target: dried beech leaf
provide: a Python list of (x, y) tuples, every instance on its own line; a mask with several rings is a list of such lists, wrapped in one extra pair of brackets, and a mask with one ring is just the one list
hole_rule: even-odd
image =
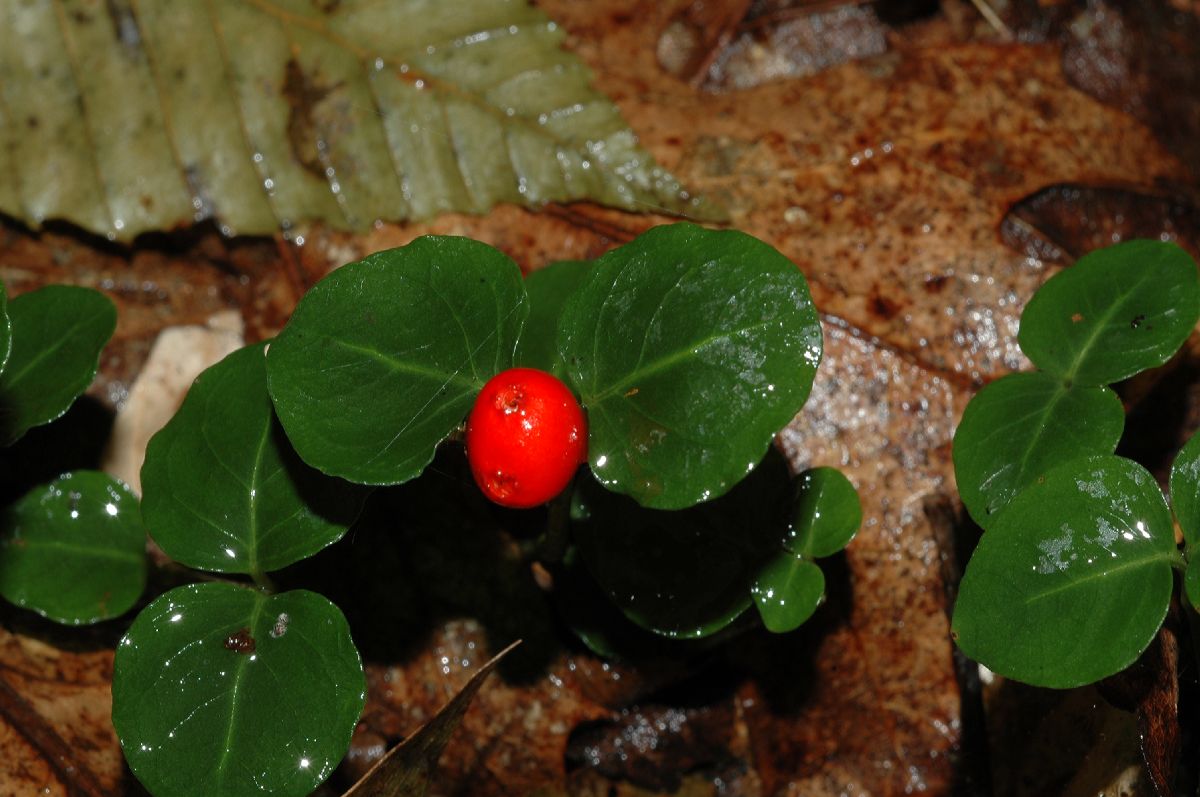
[(534, 206), (547, 202), (589, 199), (627, 209), (704, 210), (640, 148), (612, 102), (590, 87), (591, 75), (580, 61), (561, 47), (563, 32), (544, 13), (523, 2), (488, 0), (471, 4), (361, 0), (314, 4), (173, 0), (140, 4), (67, 0), (61, 3), (8, 3), (0, 12), (0, 173), (18, 177), (0, 186), (0, 211), (35, 225), (58, 218), (117, 240), (214, 217), (226, 232), (261, 234), (316, 219), (341, 229), (364, 230), (377, 220), (425, 218), (442, 211), (482, 212), (502, 201)]

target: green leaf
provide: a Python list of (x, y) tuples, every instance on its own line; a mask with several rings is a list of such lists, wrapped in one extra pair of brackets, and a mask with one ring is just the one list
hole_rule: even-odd
[(358, 514), (366, 495), (366, 489), (325, 475), (305, 465), (294, 452), (274, 414), (266, 386), (265, 345), (260, 343), (234, 352), (198, 376), (176, 415), (150, 440), (141, 474), (144, 519), (155, 541), (172, 558), (192, 568), (222, 572), (257, 573), (280, 569), (312, 554), (341, 538)]
[(270, 346), (267, 359), (269, 387), (279, 418), (301, 458), (323, 472), (365, 484), (396, 484), (417, 476), (431, 460), (436, 446), (462, 422), (484, 381), (512, 364), (514, 347), (529, 309), (519, 268), (507, 256), (490, 246), (462, 237), (424, 236), (401, 248), (380, 252), (332, 272), (305, 295), (285, 329)]
[(341, 797), (424, 797), (437, 771), (438, 760), (450, 739), (454, 734), (483, 683), (504, 657), (520, 643), (514, 642), (482, 666), (456, 695), (419, 729), (394, 747)]
[(846, 547), (858, 531), (862, 522), (862, 509), (858, 493), (848, 479), (834, 467), (819, 467), (804, 471), (798, 476), (796, 499), (793, 515), (793, 539), (788, 545), (792, 551), (809, 558), (820, 558), (832, 556)]
[(700, 651), (722, 643), (727, 635), (718, 633), (700, 639), (672, 638), (658, 634), (632, 622), (601, 587), (581, 560), (577, 546), (570, 546), (559, 567), (551, 570), (554, 588), (550, 596), (560, 621), (596, 656), (612, 661), (644, 662), (648, 660), (679, 661), (693, 657)]
[(115, 330), (116, 310), (111, 300), (93, 289), (57, 285), (42, 288), (15, 298), (8, 305), (12, 334), (12, 349), (4, 371), (0, 376), (0, 443), (9, 446), (31, 428), (59, 418), (92, 382), (98, 367), (100, 352)]
[(565, 377), (566, 369), (557, 348), (557, 330), (564, 305), (586, 277), (590, 267), (590, 261), (561, 261), (528, 274), (525, 278), (525, 285), (528, 296), (530, 311), (515, 354), (515, 364), (547, 371), (561, 379)]
[(1138, 464), (1108, 454), (1076, 459), (1048, 472), (1043, 480), (1019, 494), (983, 536), (963, 577), (953, 619), (953, 632), (963, 652), (998, 673), (1033, 685), (1066, 688), (1093, 682), (1129, 666), (1154, 637), (1165, 616), (1173, 587), (1172, 564), (1177, 555), (1169, 511), (1154, 478)]
[(1200, 556), (1193, 555), (1189, 561), (1186, 568), (1184, 578), (1184, 589), (1187, 599), (1193, 610), (1200, 611)]
[(797, 628), (809, 619), (824, 599), (825, 582), (821, 568), (801, 554), (785, 551), (780, 553), (762, 568), (752, 588), (752, 594), (765, 627), (773, 633), (787, 633)]
[(116, 650), (113, 680), (113, 721), (131, 770), (155, 797), (252, 797), (266, 794), (284, 797), (306, 795), (327, 778), (344, 755), (364, 705), (366, 685), (361, 663), (344, 618), (336, 606), (314, 592), (294, 591), (272, 596), (222, 582), (183, 586), (162, 595), (140, 613)]
[(1169, 484), (1172, 507), (1188, 546), (1194, 546), (1200, 543), (1200, 432), (1196, 432), (1188, 441), (1176, 457), (1170, 475)]
[(637, 625), (668, 637), (697, 638), (714, 634), (737, 618), (751, 603), (750, 589), (763, 566), (781, 551), (790, 534), (791, 486), (786, 464), (776, 453), (722, 498), (680, 511), (646, 509), (629, 498), (604, 490), (592, 480), (582, 480), (591, 519), (574, 527), (574, 538), (582, 561), (614, 603)]
[(0, 282), (0, 373), (2, 373), (7, 364), (12, 349), (12, 326), (9, 314), (6, 287)]
[(565, 31), (529, 3), (494, 0), (445, 4), (414, 1), (305, 3), (175, 0), (149, 3), (121, 3), (69, 13), (49, 3), (0, 3), (0, 107), (12, 113), (0, 114), (0, 211), (34, 224), (60, 218), (102, 235), (123, 240), (213, 217), (228, 233), (267, 234), (315, 219), (341, 229), (367, 230), (376, 219), (427, 218), (444, 211), (482, 212), (501, 201), (536, 207), (546, 202), (588, 199), (630, 210), (653, 208), (696, 215), (711, 210), (693, 200), (638, 144), (611, 101), (590, 87), (591, 76), (581, 61), (563, 48)]
[(598, 259), (564, 310), (557, 341), (571, 381), (589, 412), (591, 468), (602, 484), (657, 509), (681, 508), (722, 495), (756, 466), (774, 435), (793, 418), (806, 401), (821, 355), (821, 327), (800, 269), (767, 244), (737, 231), (711, 231), (687, 223), (657, 227)]
[(138, 499), (125, 485), (100, 472), (76, 471), (31, 491), (6, 511), (0, 536), (0, 595), (18, 606), (29, 609), (57, 622), (70, 625), (90, 624), (121, 615), (134, 605), (144, 590), (146, 579), (146, 536), (139, 513)]
[(1050, 469), (1070, 459), (1091, 454), (1112, 454), (1120, 440), (1124, 424), (1124, 410), (1119, 398), (1108, 388), (1066, 384), (1060, 377), (1044, 372), (1009, 374), (985, 386), (968, 404), (954, 437), (953, 456), (959, 494), (972, 517), (983, 529), (992, 527), (1000, 510), (1007, 506), (1020, 491), (1037, 481)]
[(1019, 343), (1025, 354), (1040, 368), (1063, 378), (1068, 383), (1094, 386), (1110, 384), (1166, 362), (1184, 342), (1200, 318), (1200, 285), (1194, 260), (1178, 245), (1141, 239), (1094, 251), (1048, 280), (1027, 304), (1020, 320)]

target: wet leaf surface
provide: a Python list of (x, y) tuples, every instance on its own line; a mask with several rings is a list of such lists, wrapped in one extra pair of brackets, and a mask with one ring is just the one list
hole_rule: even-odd
[(551, 264), (527, 275), (524, 280), (529, 304), (529, 316), (523, 329), (514, 357), (515, 364), (549, 371), (561, 379), (565, 379), (566, 369), (557, 348), (557, 331), (562, 309), (567, 300), (582, 283), (590, 267), (590, 263), (583, 261), (566, 261)]
[(462, 422), (484, 382), (512, 364), (513, 350), (529, 309), (518, 266), (495, 248), (463, 238), (425, 236), (403, 248), (381, 252), (333, 272), (303, 297), (289, 323), (272, 344), (267, 357), (269, 388), (280, 420), (302, 459), (323, 472), (363, 484), (396, 484), (413, 478), (432, 460), (435, 447)]
[(791, 537), (789, 510), (792, 489), (785, 461), (773, 452), (760, 466), (723, 497), (683, 510), (650, 510), (627, 497), (608, 493), (590, 480), (582, 488), (590, 519), (573, 527), (573, 535), (582, 561), (599, 584), (630, 620), (645, 628), (670, 637), (695, 638), (708, 636), (726, 627), (751, 605), (751, 590), (759, 573)]
[(31, 492), (5, 511), (0, 530), (0, 593), (6, 600), (63, 624), (76, 625), (94, 623), (124, 614), (140, 598), (146, 583), (145, 531), (137, 498), (126, 485), (96, 471), (75, 471)]
[(0, 118), (0, 172), (18, 176), (0, 188), (0, 211), (34, 225), (61, 219), (113, 240), (213, 219), (230, 232), (261, 235), (317, 219), (340, 229), (363, 231), (376, 221), (426, 218), (443, 211), (482, 212), (501, 201), (531, 205), (588, 198), (630, 209), (645, 205), (701, 213), (701, 208), (642, 150), (610, 101), (592, 89), (587, 68), (560, 46), (564, 33), (542, 11), (526, 4), (493, 1), (457, 8), (359, 0), (301, 7), (266, 1), (98, 5), (72, 0), (60, 6), (17, 3), (0, 15), (0, 81), (6, 112)]
[(1039, 367), (1064, 379), (1067, 383), (1092, 386), (1112, 384), (1147, 369), (1164, 364), (1186, 340), (1200, 318), (1200, 282), (1195, 261), (1179, 246), (1157, 241), (1132, 241), (1091, 253), (1049, 280), (1029, 301), (1021, 318), (1019, 340), (1023, 352)]
[(148, 789), (157, 796), (222, 794), (261, 795), (265, 783), (275, 795), (307, 795), (330, 775), (343, 756), (363, 707), (364, 683), (361, 662), (342, 613), (326, 599), (312, 592), (292, 591), (270, 596), (232, 584), (206, 583), (175, 588), (156, 599), (141, 612), (119, 644), (113, 666), (114, 722), (131, 769)]
[(796, 497), (792, 518), (793, 537), (787, 546), (795, 552), (810, 558), (822, 558), (832, 556), (845, 548), (860, 529), (862, 521), (861, 500), (853, 485), (837, 468), (827, 467), (809, 468), (797, 476)]
[(787, 633), (793, 631), (810, 618), (824, 599), (825, 582), (823, 574), (818, 565), (800, 554), (786, 551), (777, 555), (761, 569), (751, 589), (752, 594), (765, 628), (776, 633)]
[(1200, 540), (1200, 433), (1195, 433), (1187, 442), (1179, 452), (1172, 464), (1169, 483), (1171, 506), (1182, 531), (1184, 539), (1189, 547), (1194, 547)]
[(984, 387), (969, 404), (956, 431), (954, 446), (955, 475), (960, 496), (975, 522), (988, 529), (997, 521), (997, 514), (1025, 488), (1036, 482), (1047, 470), (1074, 457), (1092, 454), (1112, 454), (1124, 429), (1125, 413), (1119, 397), (1108, 387), (1066, 386), (1060, 378), (1044, 372), (1010, 374)]
[(588, 458), (592, 473), (605, 486), (655, 509), (677, 509), (722, 496), (760, 462), (774, 434), (803, 407), (821, 356), (820, 324), (805, 281), (794, 265), (768, 245), (736, 231), (709, 231), (688, 223), (658, 227), (597, 260), (563, 310), (557, 341), (571, 383), (589, 414)]
[(1061, 688), (1083, 685), (1115, 673), (1132, 663), (1153, 639), (1166, 613), (1173, 584), (1171, 564), (1176, 551), (1169, 512), (1151, 475), (1134, 462), (1111, 456), (1091, 456), (1070, 461), (1049, 471), (1043, 480), (1018, 495), (984, 536), (967, 566), (954, 612), (954, 635), (966, 655), (989, 663), (991, 670), (1026, 683)]
[(13, 299), (8, 305), (8, 316), (11, 321), (13, 345), (4, 370), (0, 375), (0, 442), (9, 446), (31, 428), (59, 418), (89, 386), (95, 376), (101, 351), (112, 335), (116, 324), (116, 307), (108, 298), (96, 291), (69, 286), (48, 286)]
[(280, 569), (310, 555), (340, 538), (357, 516), (367, 489), (324, 475), (301, 462), (276, 419), (267, 389), (265, 343), (239, 349), (202, 373), (192, 385), (179, 411), (149, 443), (142, 472), (143, 510), (146, 525), (155, 541), (173, 560), (200, 570), (259, 574)]
[(8, 360), (12, 348), (11, 329), (11, 321), (8, 311), (8, 298), (7, 289), (0, 282), (0, 372), (2, 372)]

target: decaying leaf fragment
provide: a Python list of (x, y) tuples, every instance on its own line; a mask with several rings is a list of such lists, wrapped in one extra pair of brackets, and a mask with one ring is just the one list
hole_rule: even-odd
[(459, 692), (428, 722), (410, 737), (393, 748), (369, 771), (345, 793), (342, 797), (424, 797), (441, 754), (452, 734), (456, 730), (476, 693), (493, 670), (520, 642), (511, 644), (482, 666)]
[(145, 231), (168, 229), (212, 217), (226, 233), (263, 234), (315, 219), (340, 229), (363, 230), (378, 220), (425, 218), (443, 211), (481, 212), (502, 201), (530, 205), (587, 198), (621, 208), (700, 212), (700, 206), (640, 148), (612, 102), (591, 88), (589, 70), (562, 46), (563, 33), (556, 23), (524, 1), (488, 0), (471, 4), (361, 0), (313, 3), (270, 0), (132, 0), (20, 1), (0, 7), (0, 211), (34, 225), (62, 219), (113, 239), (128, 240)]

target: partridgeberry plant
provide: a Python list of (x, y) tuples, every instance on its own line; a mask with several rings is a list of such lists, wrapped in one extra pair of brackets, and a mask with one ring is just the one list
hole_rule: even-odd
[(1184, 538), (1182, 550), (1176, 543), (1171, 510), (1153, 476), (1141, 464), (1113, 455), (1124, 429), (1124, 407), (1109, 385), (1169, 361), (1200, 320), (1200, 280), (1195, 262), (1178, 246), (1154, 241), (1134, 241), (1091, 253), (1047, 281), (1027, 305), (1021, 319), (1019, 341), (1024, 352), (1040, 371), (1008, 375), (988, 385), (969, 403), (954, 439), (953, 454), (959, 490), (971, 517), (985, 530), (966, 570), (954, 614), (953, 631), (962, 651), (997, 672), (1037, 686), (1070, 687), (1093, 682), (1128, 667), (1150, 643), (1165, 618), (1173, 588), (1173, 569), (1184, 572), (1189, 602), (1196, 608), (1200, 529), (1200, 445), (1194, 437), (1178, 456), (1170, 480), (1170, 499)]
[[(820, 467), (792, 479), (770, 442), (805, 404), (821, 355), (821, 329), (805, 280), (796, 266), (767, 244), (740, 233), (680, 224), (656, 228), (591, 263), (560, 262), (523, 278), (516, 264), (491, 246), (463, 238), (430, 236), (337, 269), (307, 292), (279, 336), (231, 354), (198, 377), (175, 417), (150, 441), (142, 474), (143, 504), (106, 476), (75, 474), (23, 499), (15, 509), (29, 516), (6, 543), (37, 537), (90, 552), (109, 581), (102, 612), (72, 614), (58, 610), (45, 560), (0, 578), (3, 594), (55, 619), (85, 623), (122, 613), (136, 601), (145, 582), (144, 528), (170, 559), (213, 576), (155, 597), (136, 617), (115, 654), (112, 717), (132, 771), (156, 796), (307, 794), (329, 775), (344, 754), (365, 701), (365, 678), (349, 625), (336, 605), (312, 591), (276, 589), (277, 572), (317, 553), (347, 534), (373, 490), (419, 479), (441, 448), (462, 448), (481, 492), (504, 507), (525, 508), (551, 502), (537, 555), (556, 575), (551, 601), (584, 642), (602, 653), (614, 650), (614, 638), (575, 598), (598, 593), (644, 633), (680, 638), (704, 638), (728, 627), (754, 604), (765, 627), (783, 633), (805, 622), (824, 597), (824, 576), (815, 562), (844, 548), (862, 521), (858, 497), (840, 472)], [(11, 584), (40, 587), (39, 598), (20, 597)]]

